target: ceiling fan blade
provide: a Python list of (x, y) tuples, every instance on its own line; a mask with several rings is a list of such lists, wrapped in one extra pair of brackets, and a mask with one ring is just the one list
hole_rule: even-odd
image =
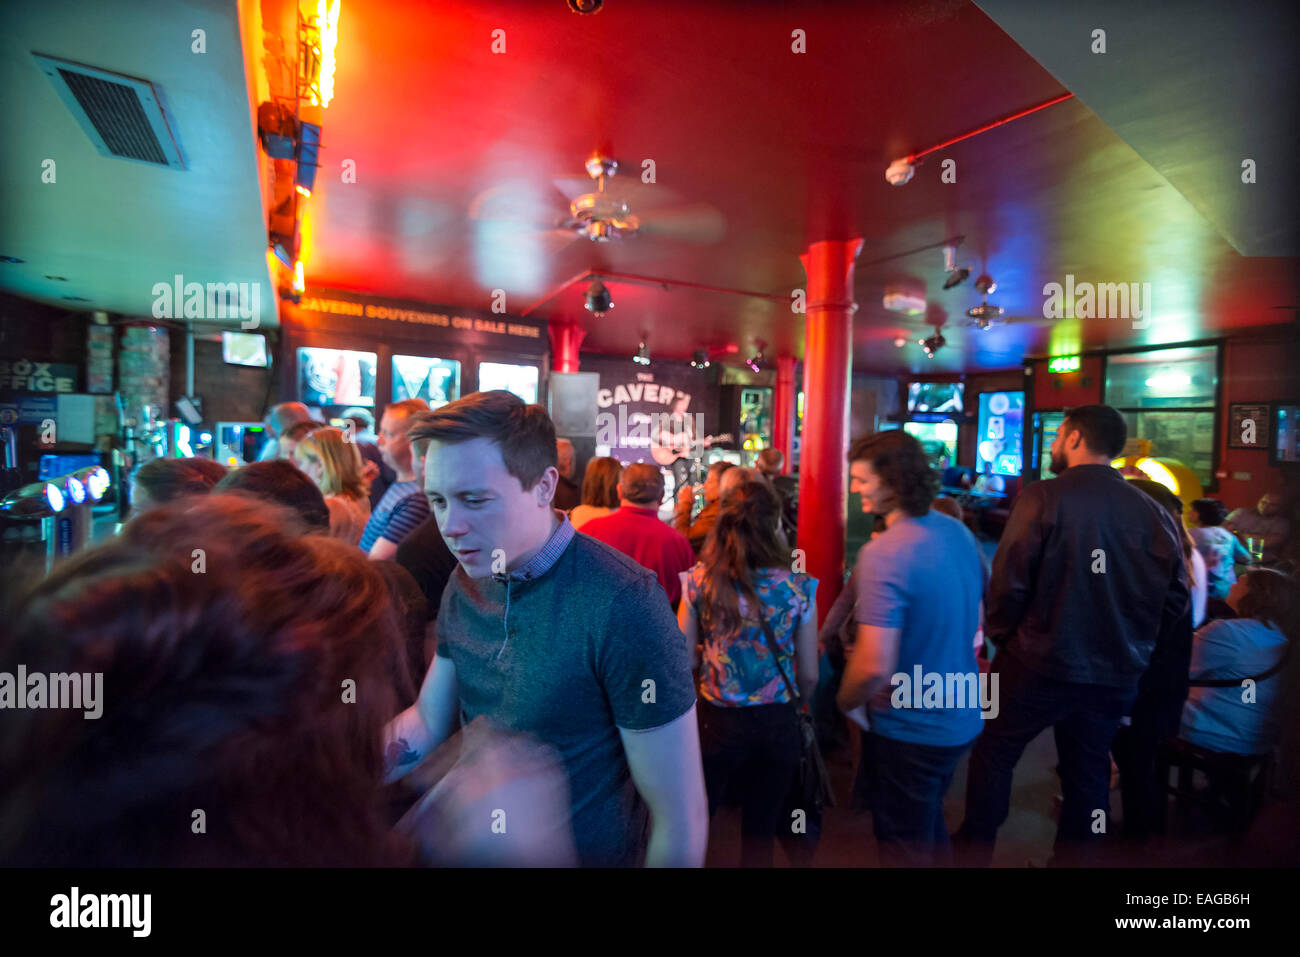
[[(643, 183), (635, 169), (627, 173), (607, 178), (606, 191), (610, 197), (626, 203), (634, 212), (642, 208), (658, 207), (680, 202), (680, 195), (669, 187), (653, 183)], [(598, 191), (597, 180), (582, 176), (555, 176), (551, 180), (557, 190), (571, 202), (579, 196)]]
[(1039, 325), (1049, 326), (1054, 324), (1057, 320), (1034, 316), (1011, 316), (1013, 317), (1003, 317), (1002, 324)]
[(596, 191), (597, 185), (596, 181), (587, 176), (559, 175), (551, 178), (551, 182), (555, 187), (570, 203), (579, 196)]
[(535, 190), (513, 185), (504, 185), (490, 188), (476, 195), (470, 203), (467, 215), (470, 220), (508, 223), (516, 224), (522, 228), (548, 229), (556, 226), (567, 218), (567, 210), (562, 210), (539, 195)]
[(663, 238), (699, 244), (711, 244), (719, 242), (726, 233), (726, 218), (716, 209), (705, 204), (696, 204), (688, 206), (656, 211), (641, 218), (641, 224), (638, 233), (643, 236)]

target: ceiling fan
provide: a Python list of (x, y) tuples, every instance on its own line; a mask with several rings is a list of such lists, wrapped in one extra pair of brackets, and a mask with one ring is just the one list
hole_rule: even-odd
[(1051, 324), (1051, 320), (1034, 317), (1004, 317), (1004, 311), (1002, 307), (987, 302), (988, 295), (996, 290), (997, 284), (989, 274), (983, 273), (975, 280), (975, 288), (981, 295), (981, 303), (966, 310), (968, 320), (962, 323), (962, 327), (973, 327), (983, 331), (996, 326), (1012, 324)]
[(544, 201), (525, 186), (498, 186), (481, 193), (470, 203), (470, 219), (518, 231), (549, 233), (558, 240), (584, 238), (592, 242), (603, 243), (641, 236), (659, 237), (695, 243), (716, 243), (725, 233), (725, 222), (720, 212), (709, 205), (664, 206), (677, 198), (667, 187), (635, 180), (615, 182), (621, 164), (610, 156), (595, 154), (585, 162), (586, 177), (556, 177), (552, 183), (569, 202), (565, 209)]

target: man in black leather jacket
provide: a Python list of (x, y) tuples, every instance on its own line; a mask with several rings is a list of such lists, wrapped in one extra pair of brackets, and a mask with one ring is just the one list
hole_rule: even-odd
[(1013, 769), (1027, 745), (1046, 727), (1054, 728), (1064, 800), (1056, 838), (1055, 863), (1087, 863), (1101, 838), (1113, 833), (1109, 819), (1110, 747), (1123, 716), (1128, 715), (1157, 643), (1171, 636), (1191, 597), (1179, 538), (1170, 515), (1126, 481), (1109, 463), (1122, 451), (1128, 431), (1121, 414), (1106, 405), (1089, 405), (1069, 411), (1051, 448), (1051, 469), (1059, 478), (1030, 484), (1019, 496), (997, 550), (985, 610), (985, 636), (999, 650), (992, 669), (1000, 675), (1000, 709), (978, 738), (970, 760), (965, 819), (955, 844), (962, 864), (988, 865), (996, 833), (1008, 814)]

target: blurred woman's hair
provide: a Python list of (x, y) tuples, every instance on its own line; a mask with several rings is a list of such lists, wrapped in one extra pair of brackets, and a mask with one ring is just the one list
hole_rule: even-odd
[(278, 459), (252, 463), (230, 471), (215, 487), (215, 491), (236, 493), (260, 499), (266, 503), (290, 509), (300, 532), (328, 532), (330, 521), (329, 510), (321, 490), (294, 464), (286, 460)]
[(610, 457), (598, 457), (590, 460), (586, 467), (581, 489), (581, 505), (605, 508), (618, 508), (620, 503), (617, 489), (623, 467), (617, 458)]
[(364, 461), (355, 442), (346, 440), (342, 430), (332, 427), (324, 427), (311, 432), (300, 441), (295, 450), (295, 457), (315, 460), (321, 464), (322, 472), (320, 490), (324, 496), (343, 495), (355, 499), (367, 498), (369, 494), (362, 476)]
[(1241, 579), (1245, 587), (1245, 593), (1238, 602), (1237, 612), (1239, 617), (1271, 622), (1291, 641), (1300, 640), (1300, 585), (1289, 576), (1273, 569), (1257, 568), (1245, 572)]
[(745, 619), (740, 607), (740, 598), (745, 598), (751, 618), (758, 613), (759, 603), (753, 584), (753, 573), (766, 567), (790, 567), (791, 556), (790, 549), (779, 532), (781, 505), (779, 498), (766, 482), (750, 481), (730, 491), (699, 557), (705, 569), (699, 606), (702, 610), (702, 623), (709, 633), (719, 639), (730, 637), (742, 629)]
[(188, 495), (205, 495), (225, 476), (227, 469), (215, 460), (203, 457), (181, 458), (159, 457), (141, 466), (136, 471), (133, 479), (136, 489), (144, 495), (148, 501), (135, 503), (138, 507), (165, 504)]
[(1195, 550), (1195, 543), (1183, 521), (1183, 502), (1170, 488), (1150, 479), (1128, 479), (1129, 483), (1140, 490), (1168, 512), (1174, 519), (1178, 532), (1190, 583), (1196, 583), (1196, 578), (1192, 555)]
[(18, 604), (14, 631), (0, 645), (0, 671), (25, 663), (29, 673), (102, 673), (102, 714), (94, 720), (71, 708), (8, 711), (0, 758), (0, 862), (21, 865), (69, 866), (274, 865), (319, 866), (405, 863), (407, 851), (390, 836), (379, 797), (383, 770), (382, 733), (396, 705), (388, 664), (399, 641), (383, 577), (357, 549), (328, 538), (294, 535), (277, 508), (219, 493), (193, 503), (160, 506), (127, 525), (121, 537), (62, 562)]

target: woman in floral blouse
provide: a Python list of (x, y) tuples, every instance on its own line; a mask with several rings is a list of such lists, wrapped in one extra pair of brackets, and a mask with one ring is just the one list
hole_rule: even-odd
[[(798, 689), (801, 703), (810, 700), (817, 681), (816, 579), (792, 570), (791, 552), (780, 529), (781, 501), (765, 482), (750, 481), (731, 492), (723, 501), (718, 521), (706, 542), (699, 563), (682, 575), (683, 595), (678, 617), (699, 677), (701, 749), (711, 814), (726, 796), (738, 797), (742, 808), (742, 866), (772, 866), (776, 834), (784, 826), (783, 807), (800, 759), (800, 736), (796, 709), (785, 679)], [(770, 643), (763, 627), (764, 621), (771, 634)], [(703, 667), (697, 646), (702, 645)]]

